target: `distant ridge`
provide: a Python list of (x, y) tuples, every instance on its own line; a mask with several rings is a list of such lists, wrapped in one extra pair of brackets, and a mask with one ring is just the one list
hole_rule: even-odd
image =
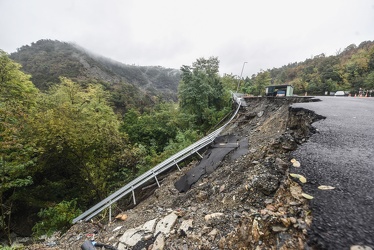
[(176, 69), (165, 68), (160, 66), (137, 66), (124, 64), (108, 58), (93, 53), (76, 44), (53, 40), (43, 39), (29, 45), (23, 46), (9, 56), (14, 60), (21, 64), (24, 72), (32, 75), (31, 81), (40, 89), (44, 91), (54, 84), (58, 84), (60, 76), (67, 77), (81, 84), (96, 83), (101, 84), (111, 91), (113, 96), (112, 101), (118, 109), (127, 109), (132, 106), (137, 105), (150, 105), (158, 100), (177, 101), (177, 90), (180, 79), (180, 71)]

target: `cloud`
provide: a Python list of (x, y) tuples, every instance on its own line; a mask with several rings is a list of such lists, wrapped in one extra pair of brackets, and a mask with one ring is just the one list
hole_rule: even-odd
[(79, 0), (53, 0), (1, 0), (0, 7), (3, 11), (0, 17), (0, 26), (2, 33), (0, 40), (0, 48), (10, 53), (22, 46), (41, 39), (54, 39), (76, 43), (93, 52), (124, 63), (143, 65), (157, 65), (179, 69), (183, 65), (190, 65), (199, 57), (219, 56), (221, 72), (239, 75), (244, 61), (248, 62), (242, 76), (249, 76), (263, 69), (278, 67), (293, 62), (302, 61), (309, 57), (323, 53), (329, 55), (353, 43), (357, 45), (363, 41), (373, 39), (374, 15), (374, 3), (370, 0), (316, 0), (312, 1), (286, 0), (280, 1), (276, 0), (254, 1), (239, 0), (225, 1), (203, 0), (178, 1), (172, 0)]

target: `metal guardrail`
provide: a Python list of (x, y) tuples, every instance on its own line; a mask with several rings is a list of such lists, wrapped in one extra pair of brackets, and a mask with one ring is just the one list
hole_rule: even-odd
[[(154, 167), (145, 173), (141, 175), (118, 190), (77, 217), (71, 222), (75, 223), (82, 220), (87, 221), (118, 200), (127, 194), (132, 193), (134, 204), (136, 204), (136, 202), (134, 190), (154, 178), (160, 187), (157, 177), (157, 175), (165, 171), (174, 166), (177, 166), (179, 170), (178, 163), (182, 161), (191, 155), (197, 153), (201, 158), (201, 155), (197, 152), (201, 149), (212, 143), (214, 140), (231, 121), (235, 117), (239, 110), (241, 105), (241, 98), (234, 93), (232, 93), (233, 99), (237, 104), (237, 108), (230, 120), (226, 122), (223, 126), (217, 129), (208, 135), (172, 156)], [(108, 215), (111, 216), (111, 211)]]

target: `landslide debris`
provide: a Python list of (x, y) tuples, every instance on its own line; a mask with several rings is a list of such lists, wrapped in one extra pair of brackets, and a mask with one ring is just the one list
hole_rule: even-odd
[[(292, 165), (290, 154), (300, 144), (307, 140), (311, 133), (316, 132), (311, 125), (315, 121), (323, 118), (307, 110), (290, 108), (291, 103), (311, 100), (303, 98), (246, 98), (248, 106), (242, 108), (237, 116), (222, 134), (230, 134), (248, 138), (249, 152), (232, 162), (229, 157), (225, 157), (215, 172), (203, 177), (193, 185), (191, 189), (184, 193), (178, 193), (173, 184), (192, 168), (197, 162), (192, 162), (179, 171), (177, 170), (165, 176), (161, 182), (161, 187), (154, 190), (153, 194), (133, 208), (122, 211), (120, 205), (115, 209), (120, 215), (109, 224), (106, 217), (95, 217), (93, 221), (88, 223), (78, 223), (72, 226), (68, 232), (42, 243), (31, 245), (25, 249), (79, 249), (85, 240), (95, 238), (95, 241), (111, 245), (119, 249), (304, 249), (306, 245), (307, 230), (312, 220), (307, 201), (302, 195), (301, 183), (289, 176)], [(136, 241), (130, 241), (138, 237)]]

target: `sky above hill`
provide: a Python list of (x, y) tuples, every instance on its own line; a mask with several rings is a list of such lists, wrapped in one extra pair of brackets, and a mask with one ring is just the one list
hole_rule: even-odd
[(260, 71), (304, 60), (320, 54), (335, 55), (351, 44), (359, 45), (363, 41), (374, 40), (374, 0), (232, 0), (228, 1), (218, 0), (190, 0), (186, 1), (174, 0), (0, 0), (0, 48), (8, 53), (14, 52), (23, 45), (28, 45), (41, 39), (49, 39), (75, 43), (94, 53), (128, 64), (143, 65), (156, 65), (178, 69), (183, 65), (191, 65), (197, 58), (214, 56), (220, 59), (220, 73), (240, 75), (244, 64), (243, 77), (252, 75)]

